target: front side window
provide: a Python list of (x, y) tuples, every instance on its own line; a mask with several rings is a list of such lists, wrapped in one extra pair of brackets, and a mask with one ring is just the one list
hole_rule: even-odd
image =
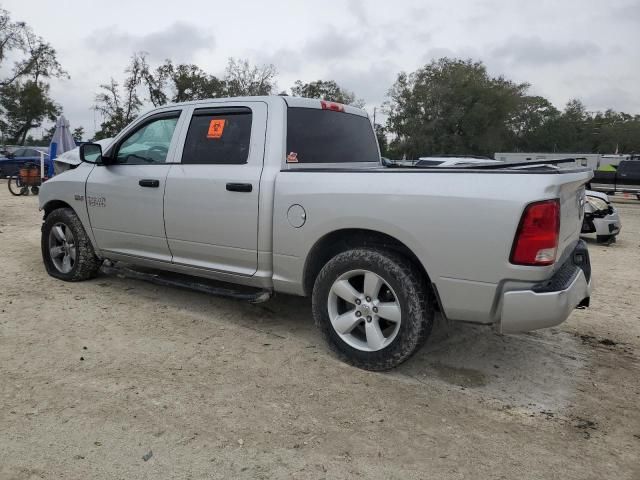
[(182, 157), (182, 164), (243, 164), (247, 163), (250, 145), (252, 114), (248, 107), (237, 108), (203, 109), (195, 111), (189, 126)]
[(175, 116), (159, 118), (148, 122), (128, 136), (119, 146), (116, 156), (116, 164), (148, 164), (165, 163), (173, 135), (180, 114), (175, 114)]
[(368, 118), (363, 116), (334, 111), (308, 108), (290, 107), (288, 111), (287, 126), (287, 155), (290, 160), (301, 163), (337, 163), (360, 162), (380, 162), (376, 138), (371, 124)]

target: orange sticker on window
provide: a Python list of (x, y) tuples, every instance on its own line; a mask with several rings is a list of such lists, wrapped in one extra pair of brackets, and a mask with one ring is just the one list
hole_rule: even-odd
[(208, 132), (207, 134), (207, 138), (214, 139), (218, 139), (222, 137), (225, 125), (225, 119), (215, 119), (210, 121)]

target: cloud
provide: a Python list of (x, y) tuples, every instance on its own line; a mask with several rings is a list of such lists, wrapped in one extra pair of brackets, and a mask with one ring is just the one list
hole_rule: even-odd
[(614, 87), (601, 89), (585, 96), (583, 100), (591, 109), (598, 110), (605, 110), (611, 108), (618, 111), (630, 112), (634, 112), (640, 111), (640, 101), (630, 92), (621, 88)]
[(349, 0), (348, 5), (348, 10), (355, 18), (360, 24), (365, 26), (369, 24), (367, 12), (362, 0)]
[(614, 21), (623, 21), (627, 22), (640, 23), (640, 3), (635, 2), (621, 7), (615, 8), (611, 10), (611, 15)]
[(302, 48), (302, 55), (313, 59), (326, 60), (345, 57), (350, 55), (359, 47), (360, 43), (365, 41), (363, 37), (358, 37), (338, 31), (334, 26), (329, 26), (325, 32), (318, 36), (309, 40)]
[(600, 47), (594, 43), (590, 42), (580, 42), (570, 41), (565, 43), (553, 42), (547, 41), (535, 36), (530, 37), (512, 36), (502, 45), (492, 50), (491, 55), (513, 64), (543, 65), (560, 64), (569, 62), (580, 59), (597, 56), (601, 53)]
[(105, 52), (114, 53), (120, 53), (124, 51), (129, 54), (141, 51), (147, 52), (150, 59), (160, 61), (169, 58), (177, 62), (189, 62), (198, 51), (215, 49), (215, 37), (207, 31), (191, 24), (183, 22), (177, 22), (169, 25), (166, 29), (149, 33), (144, 35), (136, 35), (111, 27), (98, 30), (86, 40), (88, 45), (92, 50), (101, 54)]
[(303, 43), (299, 49), (283, 48), (278, 49), (272, 53), (266, 53), (261, 51), (253, 53), (258, 63), (275, 65), (279, 73), (300, 73), (307, 64), (320, 64), (330, 61), (334, 63), (347, 58), (357, 51), (360, 47), (362, 40), (355, 36), (337, 31), (335, 27), (329, 26), (325, 31)]

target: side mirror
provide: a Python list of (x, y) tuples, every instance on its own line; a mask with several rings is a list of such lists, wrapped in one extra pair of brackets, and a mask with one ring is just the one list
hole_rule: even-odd
[(12, 152), (7, 152), (6, 157), (7, 158), (11, 159), (15, 158), (15, 154)]
[(79, 150), (80, 154), (80, 161), (93, 164), (101, 163), (102, 157), (102, 150), (101, 145), (94, 143), (86, 143), (81, 145)]

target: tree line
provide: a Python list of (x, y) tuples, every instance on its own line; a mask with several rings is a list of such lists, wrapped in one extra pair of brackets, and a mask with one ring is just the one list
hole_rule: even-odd
[[(517, 83), (503, 77), (490, 75), (482, 62), (462, 59), (440, 58), (410, 73), (399, 73), (382, 106), (387, 121), (374, 127), (383, 155), (393, 158), (416, 158), (420, 156), (450, 154), (491, 156), (498, 151), (579, 152), (587, 153), (640, 152), (640, 116), (615, 111), (589, 112), (580, 100), (572, 99), (560, 110), (544, 97), (530, 94), (529, 83)], [(366, 101), (333, 80), (297, 81), (288, 90), (278, 91), (275, 65), (252, 65), (248, 60), (230, 58), (224, 74), (218, 77), (193, 64), (175, 63), (170, 58), (159, 64), (151, 65), (145, 53), (134, 53), (119, 80), (113, 78), (98, 87), (93, 107), (101, 116), (100, 128), (95, 135), (96, 139), (114, 136), (135, 118), (147, 106), (159, 106), (171, 103), (210, 98), (280, 94), (322, 99), (362, 107), (366, 105)], [(53, 78), (67, 78), (68, 74), (58, 62), (55, 49), (23, 22), (13, 21), (7, 11), (0, 9), (0, 65), (10, 57), (16, 59), (6, 78), (0, 78), (0, 142), (22, 144), (35, 141), (27, 134), (47, 120), (54, 120), (63, 110), (49, 95), (49, 81)], [(85, 129), (78, 127), (73, 135), (81, 139)], [(41, 141), (47, 143), (53, 131), (51, 127)]]

